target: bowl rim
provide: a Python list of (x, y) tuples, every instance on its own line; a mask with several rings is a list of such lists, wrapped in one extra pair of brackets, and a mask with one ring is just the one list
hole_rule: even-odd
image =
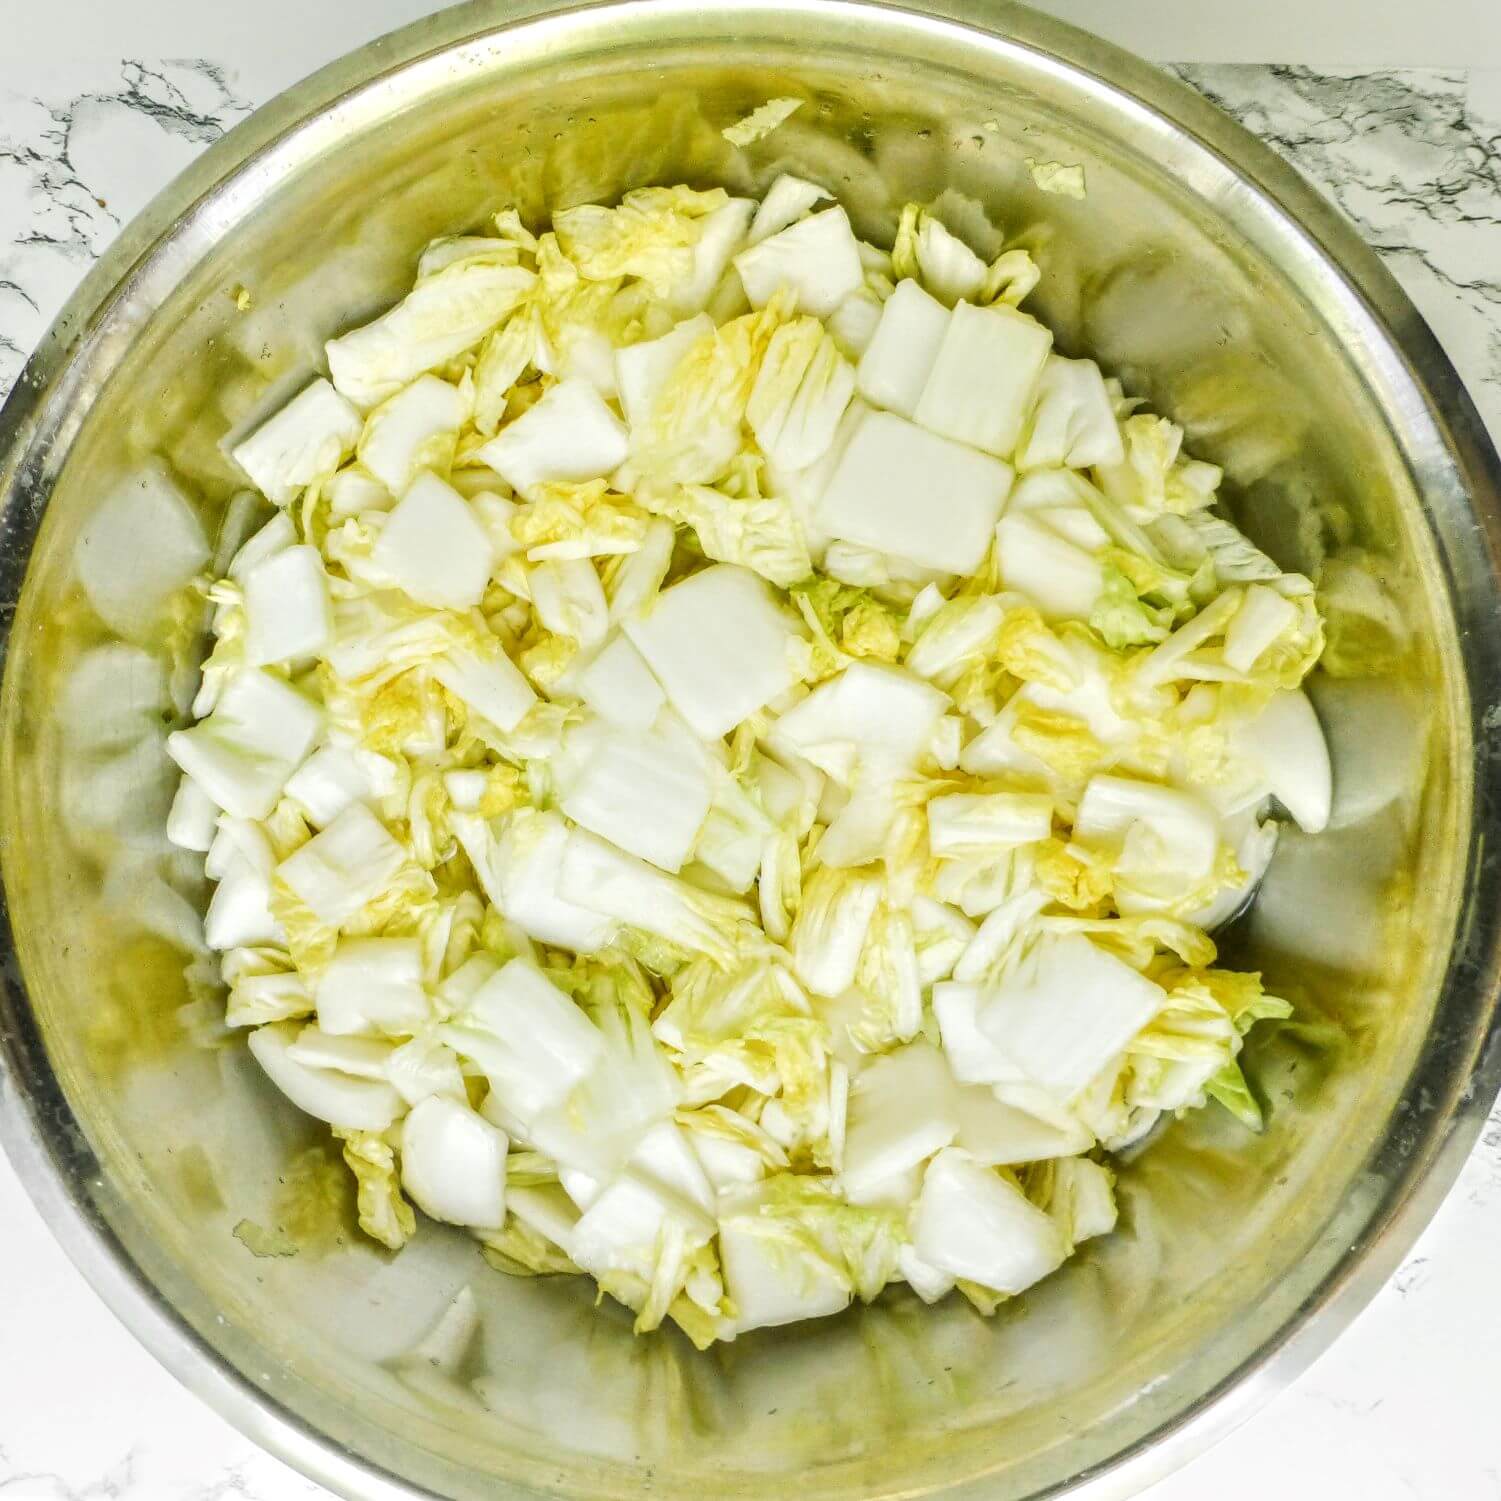
[[(1210, 1389), (1093, 1470), (1033, 1494), (1103, 1501), (1135, 1495), (1206, 1449), (1298, 1376), (1366, 1306), (1425, 1227), (1457, 1176), (1501, 1085), (1501, 862), (1486, 862), (1483, 847), (1501, 831), (1501, 776), (1491, 768), (1501, 746), (1501, 461), (1457, 372), (1404, 291), (1342, 215), (1288, 163), (1186, 83), (1091, 34), (1009, 0), (739, 0), (735, 13), (867, 12), (876, 21), (942, 27), (964, 41), (1040, 57), (1160, 119), (1220, 163), (1311, 246), (1396, 356), (1459, 483), (1449, 519), (1473, 525), (1466, 560), (1477, 580), (1448, 578), (1448, 598), (1466, 648), (1462, 661), (1474, 762), (1473, 803), (1454, 947), (1439, 991), (1438, 1006), (1468, 1002), (1473, 1015), (1464, 1067), (1445, 1067), (1449, 1098), (1419, 1106), (1399, 1164), (1357, 1242), (1288, 1321)], [(469, 43), (586, 12), (703, 15), (694, 0), (468, 0), (363, 45), (273, 98), (202, 153), (131, 222), (97, 262), (47, 331), (0, 410), (0, 603), (0, 652), (8, 669), (11, 623), (46, 504), (28, 503), (24, 490), (49, 410), (67, 402), (71, 380), (96, 352), (96, 336), (109, 311), (147, 274), (171, 276), (187, 226), (208, 220), (230, 184), (337, 104), (368, 93), (384, 78)], [(46, 1224), (96, 1293), (157, 1360), (247, 1437), (334, 1493), (363, 1501), (410, 1501), (438, 1494), (350, 1451), (237, 1371), (167, 1302), (94, 1205), (88, 1181), (99, 1167), (46, 1056), (17, 957), (7, 889), (0, 899), (0, 1140)], [(1394, 1116), (1416, 1091), (1429, 1034)]]

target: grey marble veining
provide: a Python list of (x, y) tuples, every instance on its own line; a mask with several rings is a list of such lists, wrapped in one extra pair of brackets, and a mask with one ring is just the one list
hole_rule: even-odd
[(27, 95), (0, 90), (0, 392), (10, 389), (28, 354), (68, 295), (118, 231), (174, 174), (254, 108), (220, 64), (199, 60), (121, 63), (117, 78), (99, 80), (76, 92)]
[[(1264, 1415), (1151, 1496), (1151, 1501), (1258, 1501), (1275, 1487), (1292, 1496), (1361, 1495), (1364, 1501), (1501, 1499), (1501, 1447), (1493, 1437), (1494, 1367), (1501, 1358), (1501, 1313), (1494, 1309), (1492, 1263), (1501, 1220), (1501, 1113), (1497, 1114), (1435, 1224), (1375, 1304), (1314, 1371)], [(1191, 65), (1176, 71), (1289, 159), (1340, 206), (1401, 279), (1450, 352), (1497, 438), (1501, 440), (1501, 72), (1406, 70), (1321, 71), (1299, 66)], [(0, 1501), (309, 1501), (324, 1493), (228, 1430), (137, 1350), (52, 1247), (5, 1165), (0, 1162), (0, 1274), (29, 1293), (0, 1329), (0, 1373)], [(247, 113), (266, 91), (252, 61), (233, 68), (210, 60), (136, 60), (107, 67), (53, 66), (0, 93), (0, 396), (18, 376), (27, 353), (97, 255), (164, 182)]]
[(1300, 169), (1343, 210), (1403, 284), (1451, 354), (1496, 439), (1501, 442), (1501, 108), (1493, 108), (1468, 73), (1422, 70), (1324, 72), (1297, 66), (1179, 66), (1175, 71)]

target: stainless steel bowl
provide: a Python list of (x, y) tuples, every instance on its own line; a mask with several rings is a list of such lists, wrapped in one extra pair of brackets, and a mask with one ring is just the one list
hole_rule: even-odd
[[(157, 1356), (245, 1431), (334, 1490), (356, 1497), (807, 1495), (1126, 1496), (1185, 1458), (1299, 1370), (1379, 1287), (1453, 1178), (1497, 1086), (1496, 700), (1501, 674), (1496, 460), (1450, 367), (1412, 307), (1335, 212), (1249, 135), (1184, 88), (1108, 46), (1000, 0), (890, 8), (848, 0), (643, 0), (584, 9), (482, 0), (361, 50), (263, 110), (208, 154), (123, 235), (52, 330), (0, 417), (0, 580), (9, 632), (0, 718), (0, 831), (10, 934), (0, 1015), (0, 1130), (30, 1190), (83, 1272)], [(668, 1336), (641, 1341), (575, 1282), (517, 1282), (488, 1272), (463, 1238), (432, 1229), (395, 1260), (350, 1233), (340, 1169), (217, 1026), (198, 925), (202, 879), (161, 837), (171, 780), (160, 742), (191, 678), (199, 623), (173, 591), (210, 554), (237, 481), (223, 443), (307, 376), (326, 336), (371, 314), (399, 292), (422, 242), (512, 202), (532, 216), (649, 181), (719, 182), (754, 190), (787, 168), (836, 188), (868, 236), (889, 236), (901, 202), (938, 196), (979, 249), (1022, 239), (1048, 270), (1037, 304), (1069, 351), (1090, 351), (1190, 429), (1195, 448), (1225, 466), (1237, 516), (1285, 564), (1343, 579), (1335, 652), (1315, 691), (1335, 748), (1335, 826), (1315, 841), (1287, 836), (1254, 913), (1227, 943), (1227, 962), (1260, 968), (1300, 1015), (1254, 1051), (1270, 1126), (1256, 1139), (1211, 1112), (1175, 1127), (1123, 1170), (1126, 1228), (988, 1324), (960, 1305), (927, 1311), (897, 1296), (817, 1327), (757, 1336), (704, 1356)], [(410, 1359), (411, 1344), (464, 1283), (477, 1293), (483, 1331), (455, 1372)], [(742, 154), (719, 129), (771, 95), (806, 98), (792, 122)], [(1038, 192), (1026, 159), (1084, 164), (1084, 201)]]

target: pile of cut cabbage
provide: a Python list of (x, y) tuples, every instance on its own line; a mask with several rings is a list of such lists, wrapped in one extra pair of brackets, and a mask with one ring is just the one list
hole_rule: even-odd
[(924, 209), (905, 210), (890, 253), (863, 241), (819, 186), (783, 176), (759, 202), (673, 186), (559, 212), (542, 235), (504, 211), (488, 233), (431, 243), (403, 302), (327, 345), (329, 379), (315, 379), (232, 449), (265, 503), (223, 578), (206, 584), (215, 636), (189, 726), (169, 738), (183, 777), (170, 819), (172, 841), (207, 855), (207, 942), (221, 954), (227, 1021), (290, 1102), (332, 1127), (357, 1182), (361, 1226), (393, 1251), (416, 1232), (415, 1210), (472, 1232), (494, 1265), (519, 1274), (588, 1273), (648, 1331), (671, 1319), (697, 1344), (832, 1312), (901, 1281), (930, 1303), (957, 1289), (985, 1312), (1046, 1276), (1118, 1217), (1108, 1154), (1211, 1099), (1255, 1129), (1261, 1109), (1236, 1060), (1249, 1027), (1290, 1010), (1251, 974), (1218, 969), (1211, 930), (1242, 908), (1269, 861), (1282, 814), (1315, 832), (1330, 816), (1329, 758), (1302, 683), (1324, 639), (1310, 581), (1283, 571), (1213, 509), (1220, 471), (1181, 452), (1182, 435), (1019, 309), (1040, 273), (1021, 248), (987, 264)]

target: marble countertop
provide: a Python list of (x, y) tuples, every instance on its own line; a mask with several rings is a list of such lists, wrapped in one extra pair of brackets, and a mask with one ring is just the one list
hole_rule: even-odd
[[(1471, 68), (1471, 59), (1501, 58), (1501, 11), (1492, 0), (1431, 0), (1427, 6), (1367, 8), (1355, 0), (1276, 0), (1242, 8), (1199, 0), (1058, 0), (1047, 7), (1164, 61), (1286, 155), (1334, 199), (1382, 253), (1439, 334), (1501, 442), (1501, 69)], [(183, 0), (136, 0), (97, 12), (87, 0), (57, 0), (13, 23), (0, 59), (0, 396), (65, 297), (118, 229), (192, 156), (272, 93), (346, 47), (432, 8), (421, 0), (264, 0), (255, 7), (204, 6)], [(1355, 1325), (1303, 1378), (1220, 1445), (1151, 1493), (1152, 1501), (1262, 1501), (1267, 1495), (1360, 1497), (1368, 1501), (1501, 1501), (1501, 1433), (1494, 1415), (1501, 1323), (1493, 1269), (1501, 1228), (1501, 1112), (1497, 1113), (1442, 1209), (1405, 1264)], [(159, 1368), (112, 1317), (61, 1254), (0, 1156), (0, 1473), (0, 1501), (305, 1501), (325, 1494), (238, 1435)]]

